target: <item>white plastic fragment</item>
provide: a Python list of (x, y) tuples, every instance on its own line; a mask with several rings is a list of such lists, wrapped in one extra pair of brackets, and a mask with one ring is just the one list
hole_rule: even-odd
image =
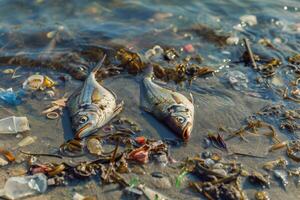
[(13, 116), (1, 119), (0, 120), (0, 134), (14, 134), (20, 132), (22, 132), (30, 130), (29, 123), (27, 117), (20, 117)]
[(257, 24), (257, 17), (254, 15), (244, 15), (240, 17), (240, 20), (245, 23), (249, 25), (250, 26), (258, 25)]

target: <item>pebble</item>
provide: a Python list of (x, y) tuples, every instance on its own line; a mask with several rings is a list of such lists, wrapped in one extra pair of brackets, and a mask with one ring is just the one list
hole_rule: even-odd
[(258, 25), (257, 24), (257, 17), (254, 15), (244, 15), (240, 17), (240, 20), (245, 23), (249, 25), (250, 26)]

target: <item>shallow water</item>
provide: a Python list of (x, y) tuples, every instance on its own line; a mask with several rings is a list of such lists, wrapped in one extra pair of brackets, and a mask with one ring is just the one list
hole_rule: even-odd
[[(213, 67), (217, 71), (214, 76), (196, 79), (191, 86), (184, 84), (180, 86), (171, 82), (166, 85), (187, 95), (191, 92), (195, 100), (195, 119), (192, 137), (189, 143), (178, 148), (172, 148), (171, 152), (175, 159), (180, 160), (203, 151), (203, 140), (208, 133), (216, 131), (221, 126), (234, 130), (243, 125), (246, 118), (268, 104), (279, 103), (291, 109), (299, 108), (299, 103), (284, 100), (278, 90), (286, 87), (294, 76), (287, 64), (287, 57), (299, 53), (300, 45), (300, 2), (296, 0), (260, 1), (138, 1), (48, 1), (38, 0), (29, 2), (1, 0), (0, 5), (0, 64), (3, 69), (21, 67), (16, 74), (21, 76), (14, 79), (8, 74), (0, 74), (0, 87), (19, 89), (28, 76), (37, 72), (48, 75), (57, 81), (67, 68), (82, 63), (96, 62), (103, 49), (108, 53), (111, 63), (116, 63), (113, 54), (120, 47), (125, 47), (141, 54), (155, 45), (179, 49), (188, 44), (192, 44), (196, 52), (204, 58), (202, 65)], [(31, 128), (30, 134), (38, 137), (37, 142), (22, 149), (33, 152), (54, 152), (66, 140), (72, 138), (69, 119), (66, 112), (60, 120), (47, 120), (40, 112), (49, 104), (49, 100), (42, 100), (31, 94), (21, 105), (15, 107), (0, 103), (6, 110), (1, 108), (0, 117), (3, 118), (12, 114), (29, 117)], [(126, 116), (140, 124), (143, 129), (142, 134), (152, 138), (177, 138), (172, 132), (150, 115), (140, 109), (140, 97), (139, 76), (123, 74), (105, 79), (103, 84), (115, 92), (119, 98), (125, 101), (125, 108), (120, 116)], [(241, 39), (245, 37), (250, 38), (254, 52), (267, 58), (279, 58), (283, 64), (276, 72), (275, 78), (268, 79), (269, 86), (255, 82), (260, 73), (238, 62), (245, 49), (241, 40), (238, 45), (227, 45), (224, 39), (212, 36), (214, 31), (217, 36), (235, 36)], [(144, 165), (146, 175), (138, 177), (150, 186), (174, 199), (195, 198), (205, 198), (188, 189), (186, 184), (180, 189), (175, 188), (175, 175), (179, 171), (172, 168), (160, 168), (154, 164)], [(70, 199), (75, 192), (95, 196), (99, 199), (125, 199), (118, 185), (101, 186), (97, 178), (63, 187), (52, 188), (45, 194), (33, 198), (38, 199), (58, 199)], [(249, 136), (249, 143), (241, 142), (238, 138), (227, 142), (231, 149), (263, 156), (267, 153), (267, 149), (272, 143), (267, 137)], [(272, 179), (271, 188), (267, 190), (272, 199), (300, 199), (300, 193), (292, 179), (285, 191), (276, 180)], [(248, 88), (242, 91), (235, 91), (225, 77), (227, 71), (238, 70), (244, 73), (249, 80)], [(260, 163), (286, 155), (284, 151), (279, 150), (262, 159), (238, 156), (238, 160), (250, 171), (254, 169), (262, 171)], [(56, 86), (56, 98), (72, 93), (82, 82), (73, 78), (70, 82)], [(154, 170), (162, 170), (170, 180), (172, 187), (165, 189), (160, 187), (149, 174)], [(14, 171), (22, 166), (16, 164), (0, 168), (0, 186), (4, 185), (6, 178), (13, 175)], [(20, 139), (13, 136), (1, 136), (0, 145), (17, 152), (15, 145)], [(280, 130), (276, 121), (269, 120), (277, 129), (280, 139), (290, 139), (297, 138), (299, 130), (293, 134)], [(239, 17), (250, 14), (257, 16), (257, 25), (251, 26), (241, 23)], [(254, 199), (254, 194), (259, 188), (246, 183), (242, 186), (250, 199)], [(262, 38), (268, 38), (276, 48), (269, 48), (257, 43)], [(214, 148), (208, 149), (226, 156), (226, 153)], [(206, 28), (199, 30), (194, 28), (199, 25)], [(288, 159), (292, 166), (300, 165)], [(20, 58), (20, 62), (13, 59), (17, 54)], [(171, 68), (173, 63), (163, 63)], [(242, 27), (241, 31), (233, 27)], [(84, 52), (88, 48), (90, 55)]]

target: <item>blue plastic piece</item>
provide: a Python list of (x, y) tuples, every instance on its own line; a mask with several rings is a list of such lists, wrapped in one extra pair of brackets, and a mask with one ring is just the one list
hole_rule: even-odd
[(25, 91), (21, 89), (16, 92), (11, 89), (6, 89), (8, 90), (4, 90), (0, 91), (0, 99), (6, 103), (10, 105), (14, 105), (14, 106), (18, 105), (22, 103), (22, 98), (25, 94)]

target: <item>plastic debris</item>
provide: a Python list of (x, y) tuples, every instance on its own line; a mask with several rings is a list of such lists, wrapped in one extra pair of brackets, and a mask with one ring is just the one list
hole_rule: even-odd
[(2, 73), (7, 74), (12, 74), (16, 71), (13, 69), (9, 68), (4, 70), (3, 69)]
[(191, 44), (187, 44), (186, 45), (185, 44), (183, 48), (187, 53), (191, 53), (195, 52), (195, 49), (193, 45)]
[(35, 136), (28, 136), (26, 137), (19, 142), (18, 145), (19, 147), (23, 147), (29, 145), (33, 143), (37, 140), (37, 137)]
[(137, 199), (144, 194), (143, 193), (141, 190), (140, 190), (136, 188), (130, 187), (126, 187), (124, 190), (125, 194), (127, 195), (129, 199)]
[(150, 200), (167, 200), (172, 198), (167, 197), (164, 195), (147, 187), (144, 185), (141, 184), (137, 187), (141, 190), (142, 190), (146, 197)]
[(153, 59), (155, 60), (159, 58), (162, 58), (164, 51), (159, 45), (154, 46), (152, 49), (147, 50), (145, 53), (145, 58), (148, 59)]
[(30, 130), (30, 129), (27, 117), (22, 117), (10, 116), (12, 117), (3, 118), (5, 119), (0, 119), (0, 134), (15, 134), (19, 132), (22, 132)]
[(0, 191), (0, 196), (9, 199), (18, 199), (33, 195), (44, 193), (47, 189), (47, 178), (44, 174), (40, 173), (31, 176), (27, 176), (13, 177), (9, 178), (5, 184), (4, 188)]
[(257, 17), (254, 15), (244, 15), (240, 17), (240, 20), (245, 23), (249, 25), (250, 26), (258, 25), (257, 24)]
[(25, 92), (23, 90), (19, 90), (16, 92), (12, 90), (14, 89), (10, 88), (5, 90), (6, 89), (0, 88), (0, 99), (4, 101), (6, 103), (12, 105), (17, 105), (21, 104), (22, 100), (21, 98), (25, 95)]
[(96, 200), (96, 198), (94, 197), (87, 196), (89, 197), (85, 196), (84, 196), (76, 192), (73, 196), (72, 200)]
[(234, 36), (231, 36), (226, 39), (226, 43), (229, 45), (237, 45), (239, 42), (239, 38)]
[(33, 75), (29, 77), (28, 77), (26, 81), (23, 84), (23, 89), (30, 90), (39, 90), (37, 89), (43, 90), (47, 88), (51, 88), (57, 84), (52, 80), (52, 79), (47, 76), (39, 75)]
[(236, 71), (229, 71), (225, 76), (228, 80), (231, 85), (235, 90), (240, 91), (244, 90), (248, 88), (248, 79), (245, 74), (239, 71), (235, 70)]
[(176, 183), (175, 184), (176, 188), (179, 188), (184, 178), (187, 174), (189, 172), (185, 171), (183, 171), (178, 175), (180, 176), (176, 177)]

